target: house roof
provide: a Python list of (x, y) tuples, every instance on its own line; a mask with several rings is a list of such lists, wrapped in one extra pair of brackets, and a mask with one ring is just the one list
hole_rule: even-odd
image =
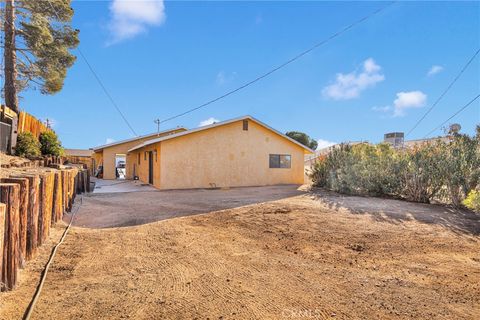
[(197, 132), (207, 130), (218, 127), (223, 126), (235, 122), (243, 120), (250, 120), (281, 136), (282, 137), (299, 146), (305, 150), (309, 153), (314, 153), (314, 151), (295, 140), (291, 138), (253, 117), (249, 115), (244, 116), (228, 120), (197, 128), (174, 134), (157, 138), (156, 139), (148, 140), (128, 150), (128, 152), (131, 152), (149, 145), (163, 141), (176, 138)]
[(178, 127), (165, 130), (154, 133), (149, 134), (135, 137), (133, 138), (123, 140), (116, 142), (95, 147), (93, 149), (95, 152), (110, 147), (130, 142), (141, 139), (152, 137), (152, 138), (158, 135), (164, 134), (170, 132), (178, 130), (184, 130), (184, 131), (188, 130), (187, 128), (180, 126)]
[(93, 150), (91, 149), (64, 149), (65, 155), (70, 156), (86, 157), (90, 157), (93, 153)]

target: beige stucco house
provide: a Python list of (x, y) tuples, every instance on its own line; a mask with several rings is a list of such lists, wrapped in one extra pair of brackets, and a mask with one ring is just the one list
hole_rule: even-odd
[[(141, 143), (152, 139), (174, 134), (188, 130), (183, 127), (178, 127), (176, 128), (162, 131), (129, 139), (116, 142), (96, 147), (93, 148), (93, 154), (92, 156), (97, 167), (99, 166), (103, 166), (103, 179), (117, 179), (116, 170), (120, 159), (126, 160), (128, 150)], [(126, 173), (126, 179), (133, 179), (135, 173), (127, 168)]]
[(160, 189), (212, 188), (220, 187), (259, 186), (281, 184), (304, 184), (304, 156), (314, 152), (308, 148), (251, 116), (237, 118), (190, 130), (182, 130), (178, 132), (144, 140), (133, 145), (127, 150), (127, 172), (134, 172), (142, 182), (149, 183)]

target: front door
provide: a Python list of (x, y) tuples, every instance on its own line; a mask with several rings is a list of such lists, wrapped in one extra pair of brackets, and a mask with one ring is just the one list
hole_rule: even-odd
[(153, 184), (153, 153), (151, 150), (148, 154), (149, 154), (149, 184)]

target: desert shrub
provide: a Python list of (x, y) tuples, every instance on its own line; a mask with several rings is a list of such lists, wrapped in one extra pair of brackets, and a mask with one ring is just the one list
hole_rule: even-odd
[(15, 146), (15, 154), (20, 157), (33, 158), (41, 156), (40, 144), (36, 137), (32, 133), (28, 132), (18, 133), (16, 148)]
[(42, 155), (49, 155), (58, 156), (63, 155), (63, 148), (55, 132), (51, 131), (46, 131), (41, 133), (39, 139), (41, 146), (41, 151)]
[(451, 141), (445, 149), (444, 155), (442, 163), (443, 167), (442, 173), (444, 177), (445, 189), (445, 196), (449, 198), (451, 202), (454, 206), (459, 206), (462, 200), (468, 195), (470, 191), (476, 188), (480, 181), (480, 156), (479, 147), (480, 149), (479, 139), (462, 134), (453, 134)]
[(480, 127), (475, 137), (456, 133), (450, 134), (448, 141), (439, 141), (422, 144), (410, 149), (395, 149), (386, 144), (373, 145), (361, 144), (352, 146), (343, 144), (332, 149), (329, 153), (318, 158), (312, 169), (311, 177), (315, 186), (321, 187), (341, 193), (364, 195), (379, 195), (400, 197), (411, 201), (428, 203), (433, 200), (460, 206), (464, 198), (479, 186), (480, 180)]
[(468, 208), (476, 212), (480, 212), (480, 192), (476, 190), (472, 190), (468, 195), (463, 201), (463, 204)]
[(315, 185), (333, 190), (338, 192), (352, 194), (369, 194), (374, 195), (391, 194), (395, 194), (399, 187), (399, 182), (394, 173), (398, 169), (395, 160), (396, 154), (390, 146), (383, 144), (375, 146), (365, 144), (361, 144), (353, 146), (342, 144), (332, 150), (329, 154), (319, 158), (314, 165), (313, 170), (312, 179)]
[(328, 157), (324, 156), (320, 156), (317, 160), (313, 165), (311, 169), (312, 169), (311, 176), (313, 184), (319, 187), (327, 187), (327, 175), (329, 174), (329, 170), (327, 167), (326, 158)]
[(441, 142), (437, 143), (427, 143), (410, 150), (403, 152), (399, 165), (400, 169), (397, 178), (399, 179), (401, 187), (400, 195), (410, 201), (428, 203), (436, 197), (444, 184), (444, 174), (443, 170), (444, 166), (445, 148), (445, 144)]

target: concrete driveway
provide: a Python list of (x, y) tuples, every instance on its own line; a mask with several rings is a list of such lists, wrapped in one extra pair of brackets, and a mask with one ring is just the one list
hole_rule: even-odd
[(133, 192), (146, 191), (153, 191), (157, 190), (152, 185), (145, 184), (140, 181), (124, 180), (107, 180), (92, 178), (91, 181), (95, 183), (95, 187), (93, 191), (94, 194), (105, 193)]
[[(246, 187), (226, 189), (205, 189), (161, 191), (148, 187), (146, 192), (138, 189), (142, 186), (129, 185), (134, 182), (126, 182), (110, 186), (113, 191), (108, 194), (106, 184), (101, 187), (102, 193), (95, 193), (84, 196), (82, 205), (75, 218), (74, 225), (79, 227), (96, 228), (106, 228), (138, 225), (178, 217), (204, 213), (258, 203), (282, 199), (299, 195), (306, 192), (298, 190), (299, 185), (289, 185), (254, 187)], [(130, 190), (134, 188), (134, 192), (122, 192), (118, 190)], [(65, 215), (65, 221), (70, 221), (70, 215)]]

